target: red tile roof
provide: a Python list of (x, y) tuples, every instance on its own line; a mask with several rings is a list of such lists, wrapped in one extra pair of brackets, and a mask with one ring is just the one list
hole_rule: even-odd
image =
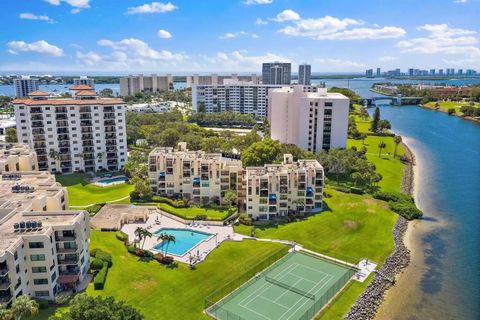
[(67, 105), (65, 106), (72, 105), (107, 105), (126, 104), (122, 99), (112, 98), (98, 98), (96, 99), (81, 100), (73, 99), (50, 99), (44, 100), (22, 99), (16, 99), (12, 101), (12, 104), (21, 104), (30, 106), (53, 105)]
[(74, 95), (79, 96), (95, 96), (96, 94), (96, 92), (92, 90), (81, 90), (83, 91), (79, 91)]
[(40, 91), (38, 90), (36, 91), (31, 92), (27, 95), (32, 96), (47, 96), (51, 94), (49, 93), (44, 91)]
[(81, 84), (82, 85), (75, 85), (70, 87), (69, 90), (92, 90), (94, 89), (90, 86)]

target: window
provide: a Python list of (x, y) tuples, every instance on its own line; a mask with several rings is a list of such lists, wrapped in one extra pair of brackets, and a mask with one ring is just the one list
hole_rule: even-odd
[(43, 290), (41, 291), (35, 291), (35, 296), (38, 297), (43, 297), (48, 296), (50, 295), (49, 291)]
[(43, 254), (38, 254), (34, 255), (30, 255), (31, 261), (45, 261), (45, 255)]
[(42, 279), (34, 279), (34, 285), (43, 285), (48, 284), (48, 279), (44, 278)]
[(47, 270), (45, 266), (41, 266), (39, 267), (32, 267), (32, 273), (43, 273), (47, 272)]
[(44, 243), (42, 242), (29, 242), (29, 248), (31, 249), (44, 248)]
[(56, 272), (54, 272), (51, 277), (51, 281), (54, 282), (56, 278)]
[(18, 258), (18, 254), (16, 250), (14, 253), (14, 260), (16, 261)]

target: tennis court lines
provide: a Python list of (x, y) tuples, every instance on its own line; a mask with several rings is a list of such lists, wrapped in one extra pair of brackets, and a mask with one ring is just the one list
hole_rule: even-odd
[[(272, 320), (276, 319), (280, 320), (297, 319), (315, 302), (313, 296), (325, 290), (324, 289), (335, 276), (309, 267), (299, 263), (293, 263), (273, 276), (273, 274), (267, 275), (287, 286), (291, 286), (300, 291), (307, 293), (310, 297), (301, 294), (265, 280), (265, 279), (260, 280), (262, 284), (236, 304), (244, 310), (240, 313), (249, 314), (260, 320)], [(246, 319), (253, 319), (251, 316)]]

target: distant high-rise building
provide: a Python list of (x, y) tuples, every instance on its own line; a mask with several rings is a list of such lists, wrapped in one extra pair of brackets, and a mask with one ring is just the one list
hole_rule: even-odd
[(439, 69), (438, 72), (438, 73), (441, 77), (442, 75), (443, 77), (444, 71), (443, 69)]
[(413, 76), (414, 75), (414, 71), (416, 71), (412, 68), (411, 68), (407, 70), (409, 71), (408, 72), (409, 76)]
[(457, 74), (459, 75), (463, 75), (463, 69), (458, 69)]
[(32, 92), (37, 91), (39, 88), (39, 80), (37, 79), (31, 78), (28, 76), (22, 76), (21, 78), (15, 79), (14, 80), (15, 97), (20, 98), (28, 97), (29, 93)]
[(302, 64), (304, 65), (299, 65), (299, 73), (298, 84), (305, 85), (310, 85), (311, 83), (311, 65), (307, 64)]
[(401, 72), (399, 68), (398, 68), (396, 69), (395, 70), (395, 76), (400, 76), (401, 74)]
[(274, 63), (262, 63), (262, 81), (264, 85), (290, 85), (291, 81), (291, 63), (272, 62)]
[(377, 68), (376, 71), (376, 75), (377, 77), (381, 77), (381, 68)]
[(90, 78), (89, 78), (86, 76), (81, 76), (78, 78), (73, 79), (73, 85), (86, 85), (92, 87), (90, 88), (94, 88), (94, 79)]
[(436, 70), (434, 69), (430, 69), (429, 75), (431, 76), (435, 76), (436, 72)]
[(124, 77), (120, 78), (120, 95), (125, 96), (133, 95), (140, 92), (147, 92), (154, 93), (164, 91), (168, 91), (173, 90), (173, 78), (171, 74), (167, 74), (166, 76), (157, 76), (155, 73), (150, 76), (144, 76), (141, 74), (137, 76), (128, 75), (128, 77)]
[(373, 77), (373, 69), (367, 69), (365, 74), (367, 78), (368, 77)]

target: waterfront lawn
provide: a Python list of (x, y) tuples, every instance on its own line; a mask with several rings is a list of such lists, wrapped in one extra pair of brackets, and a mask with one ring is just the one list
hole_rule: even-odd
[[(113, 265), (109, 270), (104, 290), (94, 290), (92, 283), (87, 289), (87, 293), (91, 295), (113, 296), (117, 299), (123, 300), (137, 308), (144, 314), (146, 319), (210, 319), (203, 313), (204, 305), (204, 298), (221, 286), (237, 278), (243, 271), (242, 267), (254, 265), (282, 247), (282, 244), (247, 240), (240, 242), (224, 242), (210, 254), (206, 260), (198, 265), (195, 270), (190, 270), (187, 265), (180, 263), (176, 266), (166, 267), (153, 260), (149, 262), (142, 261), (137, 257), (128, 253), (123, 244), (115, 238), (115, 233), (92, 230), (91, 239), (91, 249), (99, 248), (113, 255)], [(285, 246), (285, 255), (289, 248)]]
[(207, 220), (223, 220), (229, 216), (228, 210), (222, 210), (210, 208), (204, 208), (193, 206), (185, 208), (176, 208), (166, 203), (159, 203), (158, 206), (159, 209), (175, 215), (185, 219), (189, 219), (190, 220), (195, 218), (200, 215), (205, 215), (207, 218)]
[[(302, 221), (278, 225), (277, 227), (256, 227), (256, 233), (258, 237), (263, 238), (278, 239), (294, 241), (309, 249), (334, 257), (356, 262), (362, 258), (367, 258), (381, 264), (394, 248), (392, 230), (398, 215), (388, 209), (388, 204), (365, 195), (346, 194), (327, 188), (326, 192), (332, 196), (325, 199), (325, 210)], [(251, 227), (240, 225), (235, 227), (235, 231), (243, 234), (250, 235)]]
[[(455, 112), (459, 114), (463, 114), (460, 110), (462, 106), (468, 106), (471, 104), (468, 102), (464, 102), (444, 101), (438, 101), (440, 102), (430, 102), (426, 104), (426, 107), (434, 109), (436, 109), (436, 104), (438, 103), (438, 107), (441, 111), (448, 112), (448, 109), (452, 109), (451, 108), (455, 109)], [(480, 108), (480, 103), (475, 103), (474, 107)]]
[[(123, 198), (129, 195), (134, 188), (134, 186), (126, 183), (105, 187), (99, 187), (87, 182), (85, 174), (74, 173), (76, 174), (62, 175), (56, 175), (56, 180), (66, 187), (67, 187), (69, 198), (69, 206), (86, 206), (92, 204), (103, 203)], [(127, 203), (129, 203), (129, 198), (127, 198)]]

